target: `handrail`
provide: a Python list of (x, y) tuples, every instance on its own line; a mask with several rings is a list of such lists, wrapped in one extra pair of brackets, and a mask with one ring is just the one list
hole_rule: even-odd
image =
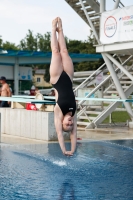
[[(104, 81), (103, 81), (95, 88), (86, 96), (85, 97), (85, 98), (89, 97), (98, 90), (101, 86), (102, 84), (103, 86), (103, 83), (107, 81), (111, 76), (110, 74)], [(133, 56), (131, 56), (133, 55), (129, 56), (129, 58), (122, 63), (122, 65), (126, 64)], [(81, 101), (78, 103), (79, 105), (85, 102), (86, 101), (81, 100), (83, 101)], [(118, 68), (114, 71), (118, 71), (120, 69)]]
[(77, 85), (77, 89), (76, 87), (74, 91), (75, 92), (83, 85), (92, 77), (101, 69), (105, 66), (105, 63), (94, 72), (84, 81), (78, 86)]
[[(75, 92), (83, 85), (91, 78), (95, 75), (99, 75), (96, 73), (103, 68), (103, 66), (104, 68), (106, 64), (105, 63), (103, 64), (94, 72), (85, 80), (78, 86), (75, 88), (74, 92)], [(115, 54), (112, 56), (115, 57), (117, 55)], [(91, 82), (90, 80), (89, 84)], [(100, 71), (100, 73), (101, 73), (101, 72)]]
[[(122, 7), (125, 7), (123, 3), (121, 1), (118, 3), (121, 4)], [(115, 0), (112, 1), (117, 2)], [(120, 9), (120, 5), (119, 6)]]
[[(113, 86), (113, 82), (110, 86), (109, 84), (109, 87), (104, 90), (103, 94), (106, 94), (109, 89)], [(123, 72), (119, 77), (120, 80), (125, 74)], [(133, 68), (133, 65), (129, 67), (128, 71)], [(116, 72), (119, 71), (119, 68), (117, 68)]]
[(116, 0), (115, 3), (114, 8), (112, 9), (117, 9), (119, 6), (120, 0)]

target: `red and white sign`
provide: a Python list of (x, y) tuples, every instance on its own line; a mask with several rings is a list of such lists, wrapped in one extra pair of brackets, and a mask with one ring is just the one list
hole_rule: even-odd
[(125, 7), (121, 9), (118, 9), (102, 13), (101, 17), (100, 28), (100, 40), (102, 44), (106, 44), (118, 42), (131, 41), (133, 40), (133, 6), (128, 6), (130, 7)]
[(107, 37), (111, 37), (114, 36), (115, 32), (116, 34), (117, 27), (117, 23), (116, 19), (112, 16), (109, 16), (106, 20), (104, 24), (104, 32)]
[(103, 74), (103, 72), (102, 72), (96, 75), (96, 85), (100, 84), (104, 79)]

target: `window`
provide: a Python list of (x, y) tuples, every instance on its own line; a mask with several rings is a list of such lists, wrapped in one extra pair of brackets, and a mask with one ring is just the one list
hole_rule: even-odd
[(40, 82), (40, 78), (37, 78), (37, 82)]

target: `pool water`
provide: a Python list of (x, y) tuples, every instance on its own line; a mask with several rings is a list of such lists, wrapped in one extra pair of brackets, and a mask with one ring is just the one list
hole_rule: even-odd
[[(0, 144), (0, 200), (16, 200), (20, 199), (25, 200), (115, 200), (133, 200), (133, 140), (125, 140), (123, 141), (96, 141), (82, 142), (78, 143), (77, 150), (73, 157), (66, 157), (62, 155), (58, 143), (27, 145), (14, 145)], [(70, 144), (67, 142), (67, 148), (70, 148)]]

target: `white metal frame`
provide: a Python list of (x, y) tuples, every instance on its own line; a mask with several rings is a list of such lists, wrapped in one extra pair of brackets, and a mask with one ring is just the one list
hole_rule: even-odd
[[(120, 63), (113, 58), (111, 57), (112, 56), (106, 53), (102, 53), (103, 58), (110, 72), (112, 79), (113, 79), (118, 92), (119, 92), (120, 97), (125, 100), (126, 96), (120, 83), (113, 67), (111, 61), (115, 63), (122, 71), (126, 71), (124, 73), (133, 79), (133, 77), (122, 67)], [(94, 35), (99, 45), (100, 44), (101, 44), (95, 28), (86, 10), (82, 0), (79, 0), (81, 4), (82, 8), (83, 9), (87, 19), (90, 25)], [(125, 106), (127, 111), (131, 117), (132, 119), (133, 117), (133, 113), (131, 107), (129, 103), (124, 103)], [(103, 0), (100, 0), (100, 11), (102, 12), (106, 11), (104, 10), (105, 8), (105, 2), (107, 1)], [(117, 5), (117, 9), (120, 1), (116, 1), (115, 8), (116, 10), (116, 5)]]
[[(101, 52), (104, 60), (106, 62), (100, 68), (93, 73), (78, 86), (75, 90), (75, 92), (80, 88), (81, 88), (87, 85), (90, 80), (106, 65), (110, 73), (110, 75), (101, 83), (92, 90), (86, 97), (90, 97), (93, 94), (110, 79), (112, 79), (119, 95), (121, 99), (125, 99), (126, 98), (131, 94), (133, 87), (131, 83), (127, 89), (125, 90), (123, 89), (121, 83), (120, 84), (120, 79), (125, 75), (130, 79), (132, 84), (133, 78), (133, 77), (128, 70), (132, 67), (131, 67), (127, 70), (122, 66), (124, 65), (133, 57), (133, 53), (132, 55), (129, 53), (130, 56), (123, 62), (121, 60), (120, 56), (115, 54), (114, 56), (110, 56), (112, 55), (108, 53), (112, 53), (111, 50), (112, 46), (116, 47), (117, 45), (117, 49), (116, 52), (121, 52), (122, 47), (124, 48), (123, 44), (121, 43), (118, 45), (112, 44), (106, 46), (111, 46), (108, 52), (105, 51), (101, 49), (106, 45), (101, 44), (98, 33), (99, 31), (98, 23), (95, 23), (95, 19), (97, 20), (99, 15), (99, 19), (101, 14), (101, 13), (105, 11), (106, 9), (106, 0), (100, 0), (100, 4), (97, 0), (64, 0), (68, 2), (71, 7), (80, 15), (82, 19), (87, 22), (91, 28), (98, 44), (97, 48), (99, 53)], [(99, 123), (101, 123), (111, 112), (115, 110), (119, 103), (115, 102), (116, 103), (113, 103), (105, 110), (98, 116), (97, 116), (95, 120), (91, 123), (88, 121), (88, 125), (85, 127), (88, 128), (97, 127)], [(77, 116), (79, 119), (81, 115), (85, 112), (86, 112), (87, 107), (83, 106), (84, 100), (78, 102), (79, 106), (83, 108), (78, 112)], [(124, 103), (126, 109), (132, 120), (133, 120), (133, 114), (132, 109), (129, 103)], [(120, 0), (114, 0), (114, 8), (112, 9), (117, 9), (118, 7), (123, 6), (123, 5)], [(132, 49), (130, 49), (131, 44), (127, 45), (126, 43), (126, 52), (132, 52)], [(93, 14), (87, 13), (92, 10), (91, 9), (92, 7), (94, 11)], [(117, 74), (120, 69), (122, 73), (119, 77)], [(73, 6), (75, 2), (78, 3), (76, 7)], [(114, 67), (114, 63), (117, 67), (115, 70)], [(118, 58), (120, 62), (117, 61), (116, 57)], [(88, 4), (89, 8), (85, 8)], [(109, 86), (106, 90), (107, 93), (107, 91), (110, 87)], [(77, 9), (77, 7), (80, 7), (80, 10)]]

